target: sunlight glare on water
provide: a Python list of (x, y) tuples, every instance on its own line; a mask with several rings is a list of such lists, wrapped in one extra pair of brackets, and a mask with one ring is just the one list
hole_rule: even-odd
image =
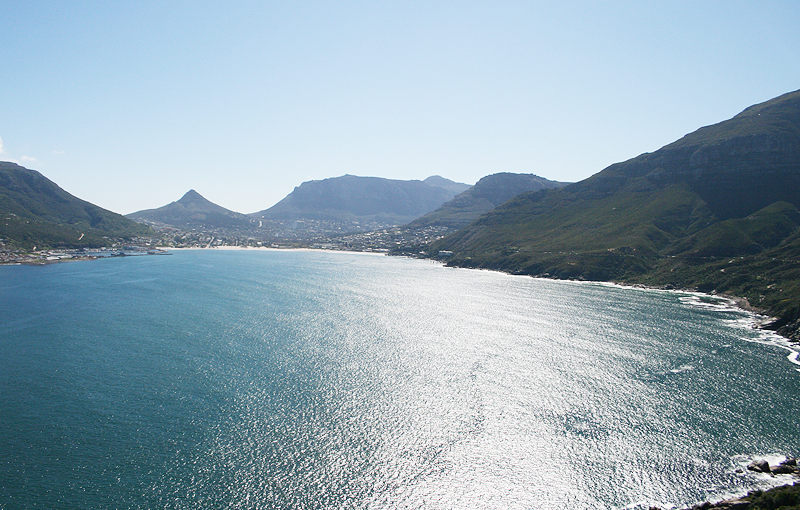
[(450, 269), (429, 262), (361, 254), (307, 252), (181, 251), (169, 257), (146, 257), (49, 266), (0, 268), (3, 322), (0, 328), (0, 353), (12, 369), (0, 377), (4, 414), (0, 430), (8, 440), (0, 453), (0, 508), (464, 508), (639, 508), (686, 504), (776, 482), (735, 470), (754, 456), (769, 454), (797, 455), (798, 374), (782, 349), (759, 341), (763, 334), (740, 326), (747, 314), (724, 306), (697, 306), (695, 296), (593, 284), (540, 280), (479, 271)]

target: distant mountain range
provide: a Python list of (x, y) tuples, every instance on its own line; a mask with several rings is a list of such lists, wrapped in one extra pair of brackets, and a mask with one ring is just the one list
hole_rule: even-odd
[(135, 237), (155, 235), (150, 228), (73, 196), (35, 170), (31, 170), (10, 162), (0, 162), (0, 237), (7, 246), (24, 249), (60, 247), (78, 248), (108, 246), (113, 240), (129, 240)]
[(400, 225), (436, 208), (454, 196), (470, 188), (470, 185), (455, 182), (439, 176), (432, 176), (424, 180), (396, 180), (381, 178), (346, 175), (340, 177), (304, 182), (277, 204), (268, 209), (247, 215), (226, 209), (209, 201), (192, 189), (180, 199), (160, 208), (139, 211), (125, 215), (130, 219), (150, 224), (160, 228), (168, 226), (183, 230), (194, 229), (200, 230), (245, 232), (256, 237), (297, 239), (321, 234), (371, 230)]
[(465, 228), (430, 246), (434, 253), (452, 253), (448, 264), (496, 269), (521, 274), (695, 288), (705, 291), (727, 292), (748, 298), (752, 305), (766, 309), (782, 318), (775, 326), (795, 335), (800, 327), (800, 127), (800, 90), (748, 108), (730, 120), (700, 129), (663, 148), (611, 166), (584, 181), (564, 187), (522, 194), (489, 212)]
[(472, 187), (465, 190), (435, 210), (416, 219), (406, 226), (410, 228), (422, 228), (430, 226), (442, 226), (454, 229), (465, 227), (484, 213), (488, 212), (517, 195), (526, 192), (565, 186), (567, 183), (553, 181), (531, 174), (519, 174), (502, 172), (486, 176), (481, 179)]
[(314, 220), (369, 224), (379, 228), (405, 224), (424, 214), (431, 212), (459, 193), (469, 188), (469, 185), (454, 182), (438, 176), (429, 177), (423, 181), (415, 180), (397, 180), (374, 177), (363, 177), (351, 175), (345, 175), (340, 177), (304, 182), (271, 208), (249, 215), (260, 220)]
[[(413, 239), (429, 239), (427, 227), (443, 227), (460, 230), (425, 247), (426, 252), (447, 259), (449, 265), (495, 269), (520, 274), (618, 282), (726, 293), (747, 298), (749, 303), (780, 318), (772, 325), (782, 333), (800, 340), (800, 90), (751, 107), (731, 119), (699, 129), (658, 150), (613, 165), (583, 181), (568, 185), (528, 174), (499, 173), (482, 178), (474, 187), (434, 176), (419, 182), (348, 175), (303, 183), (270, 209), (247, 215), (221, 208), (190, 189), (181, 199), (163, 207), (130, 214), (131, 219), (183, 229), (227, 229), (247, 236), (301, 239), (305, 236), (373, 230), (393, 226), (422, 227), (423, 236)], [(0, 241), (11, 247), (94, 247), (153, 233), (149, 227), (74, 197), (37, 172), (9, 162), (0, 162)], [(411, 241), (411, 248), (427, 241)]]
[(194, 190), (189, 190), (183, 197), (176, 201), (159, 208), (139, 211), (125, 215), (129, 219), (146, 223), (168, 225), (183, 229), (202, 228), (219, 229), (230, 229), (250, 227), (255, 223), (253, 219), (243, 214), (226, 209), (209, 201)]

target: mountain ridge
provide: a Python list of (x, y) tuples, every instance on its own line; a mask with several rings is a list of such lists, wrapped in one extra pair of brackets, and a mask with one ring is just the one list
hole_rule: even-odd
[[(275, 220), (296, 220), (305, 219), (346, 222), (352, 223), (369, 222), (385, 227), (404, 224), (436, 208), (454, 196), (456, 188), (451, 185), (447, 188), (437, 185), (431, 185), (419, 180), (399, 180), (376, 177), (364, 177), (347, 174), (343, 176), (304, 182), (278, 203), (268, 209), (250, 214), (252, 218)], [(454, 185), (460, 184), (448, 181)]]
[(452, 253), (447, 264), (501, 270), (518, 274), (607, 281), (731, 293), (747, 298), (753, 306), (762, 308), (781, 318), (776, 327), (785, 327), (784, 332), (800, 339), (800, 272), (796, 259), (800, 251), (800, 90), (750, 107), (731, 119), (699, 129), (662, 148), (610, 166), (587, 179), (561, 188), (524, 193), (480, 217), (468, 226), (429, 246), (430, 253)]
[(501, 172), (484, 176), (473, 186), (463, 191), (435, 210), (410, 222), (406, 228), (423, 228), (431, 226), (440, 226), (455, 229), (464, 227), (485, 213), (523, 192), (559, 187), (569, 184), (549, 180), (533, 174), (521, 174), (505, 172)]
[(154, 235), (150, 228), (132, 221), (119, 214), (102, 208), (73, 196), (35, 170), (28, 169), (12, 162), (0, 162), (0, 220), (0, 235), (8, 245), (26, 249), (50, 247), (91, 248), (112, 245), (111, 237), (129, 241), (133, 237)]

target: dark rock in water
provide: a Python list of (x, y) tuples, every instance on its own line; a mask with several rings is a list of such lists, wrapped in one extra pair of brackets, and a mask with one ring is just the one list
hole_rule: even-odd
[(756, 472), (767, 473), (771, 473), (771, 470), (769, 464), (766, 460), (761, 460), (759, 461), (754, 461), (750, 463), (747, 467), (748, 470)]
[(722, 508), (726, 508), (730, 510), (745, 510), (749, 509), (751, 505), (748, 501), (740, 499), (732, 500), (727, 501), (727, 507), (719, 507)]
[(729, 510), (746, 510), (751, 507), (751, 503), (745, 500), (739, 499), (731, 500), (726, 501), (727, 505), (719, 508), (725, 508)]
[(793, 458), (787, 458), (786, 460), (782, 461), (779, 465), (771, 467), (772, 474), (793, 474), (797, 475), (800, 474), (800, 469), (798, 469), (797, 460)]
[(797, 468), (793, 466), (781, 464), (776, 466), (772, 466), (770, 469), (773, 474), (791, 474), (797, 472)]
[(751, 505), (749, 501), (742, 499), (733, 499), (719, 502), (714, 504), (707, 502), (691, 507), (691, 510), (745, 510), (749, 509)]

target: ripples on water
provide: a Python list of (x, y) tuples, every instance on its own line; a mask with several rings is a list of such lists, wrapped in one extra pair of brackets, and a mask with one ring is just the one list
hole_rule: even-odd
[(630, 508), (689, 503), (775, 482), (734, 471), (756, 454), (797, 454), (800, 376), (780, 348), (756, 342), (760, 334), (742, 326), (746, 314), (695, 296), (450, 269), (426, 262), (356, 254), (300, 252), (202, 252), (36, 267), (0, 267), (0, 351), (5, 369), (0, 378), (0, 509), (17, 508), (465, 508)]

